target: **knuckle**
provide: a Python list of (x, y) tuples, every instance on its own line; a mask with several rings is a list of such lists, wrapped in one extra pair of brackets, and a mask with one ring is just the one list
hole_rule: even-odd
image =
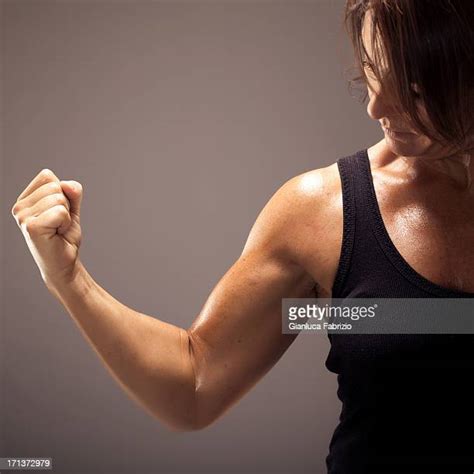
[(64, 205), (60, 204), (53, 205), (50, 212), (52, 212), (56, 215), (62, 217), (60, 218), (67, 219), (69, 215), (69, 213), (67, 209), (66, 209)]
[(17, 202), (12, 206), (11, 210), (11, 214), (14, 216), (19, 212), (20, 208), (20, 206), (18, 202)]
[(53, 176), (53, 172), (49, 169), (48, 168), (44, 168), (40, 171), (40, 175), (42, 176), (46, 176), (49, 177)]
[(65, 198), (63, 194), (57, 193), (55, 193), (50, 195), (50, 198), (53, 204), (57, 205), (61, 204), (65, 204)]
[(22, 228), (29, 234), (34, 234), (35, 232), (36, 227), (35, 222), (33, 219), (29, 218), (27, 219), (25, 219), (21, 224)]
[(59, 185), (59, 181), (55, 174), (50, 169), (46, 168), (44, 168), (39, 174), (40, 182), (44, 184), (51, 182), (58, 182)]
[(14, 216), (17, 223), (20, 227), (24, 223), (25, 219), (24, 213), (19, 213)]
[(58, 207), (58, 211), (64, 215), (66, 217), (70, 216), (69, 215), (69, 212), (67, 208), (63, 205), (59, 205)]
[(47, 185), (52, 194), (57, 194), (55, 193), (59, 194), (62, 193), (62, 189), (60, 185), (57, 181), (51, 181), (47, 183)]

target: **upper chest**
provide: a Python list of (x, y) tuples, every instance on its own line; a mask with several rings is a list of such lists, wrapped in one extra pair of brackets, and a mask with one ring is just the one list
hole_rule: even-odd
[[(406, 186), (387, 174), (375, 171), (372, 175), (378, 206), (389, 240), (406, 264), (417, 273), (431, 282), (442, 287), (474, 293), (474, 210), (474, 206), (458, 201), (442, 189)], [(310, 215), (309, 220), (303, 228), (305, 244), (302, 248), (307, 271), (311, 274), (317, 285), (319, 296), (330, 297), (340, 262), (343, 245), (349, 245), (347, 241), (343, 242), (343, 197), (340, 177), (336, 163), (326, 169), (327, 191), (315, 204), (317, 211)], [(364, 232), (373, 232), (368, 227)], [(364, 238), (364, 234), (359, 233), (359, 238)]]

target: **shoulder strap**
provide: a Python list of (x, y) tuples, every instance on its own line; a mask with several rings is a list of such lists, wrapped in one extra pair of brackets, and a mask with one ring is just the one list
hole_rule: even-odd
[[(368, 172), (366, 150), (362, 149), (353, 154), (339, 158), (337, 164), (341, 180), (343, 209), (343, 232), (340, 259), (331, 295), (336, 298), (344, 296), (344, 285), (352, 269), (360, 272), (369, 271), (366, 262), (371, 259), (370, 252), (375, 250), (373, 246), (377, 244), (374, 238), (371, 227), (370, 212), (373, 197), (368, 189), (366, 172)], [(363, 259), (357, 257), (356, 268), (354, 269), (354, 252), (359, 257), (363, 255)]]

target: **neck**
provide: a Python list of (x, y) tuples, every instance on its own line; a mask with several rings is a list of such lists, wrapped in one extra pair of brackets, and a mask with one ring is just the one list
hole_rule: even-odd
[(394, 153), (387, 146), (384, 139), (376, 145), (380, 147), (380, 153), (390, 161), (401, 160), (408, 175), (414, 179), (419, 178), (423, 178), (441, 180), (454, 191), (459, 192), (466, 196), (474, 196), (474, 150), (470, 150), (463, 152), (430, 151), (422, 155), (412, 156), (405, 156)]

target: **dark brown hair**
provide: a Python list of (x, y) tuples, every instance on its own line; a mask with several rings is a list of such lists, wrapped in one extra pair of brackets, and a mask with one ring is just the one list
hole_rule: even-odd
[[(370, 68), (380, 84), (381, 90), (399, 112), (410, 124), (412, 128), (445, 146), (466, 149), (473, 147), (468, 141), (471, 137), (473, 124), (474, 66), (474, 0), (347, 0), (344, 15), (344, 25), (354, 47), (356, 76), (349, 80), (350, 89), (354, 83), (367, 84), (364, 66)], [(362, 40), (362, 28), (365, 14), (370, 9), (372, 35), (370, 39), (372, 58), (368, 56)], [(424, 105), (430, 124), (424, 122), (417, 109), (418, 104)], [(369, 97), (366, 89), (363, 102)]]

